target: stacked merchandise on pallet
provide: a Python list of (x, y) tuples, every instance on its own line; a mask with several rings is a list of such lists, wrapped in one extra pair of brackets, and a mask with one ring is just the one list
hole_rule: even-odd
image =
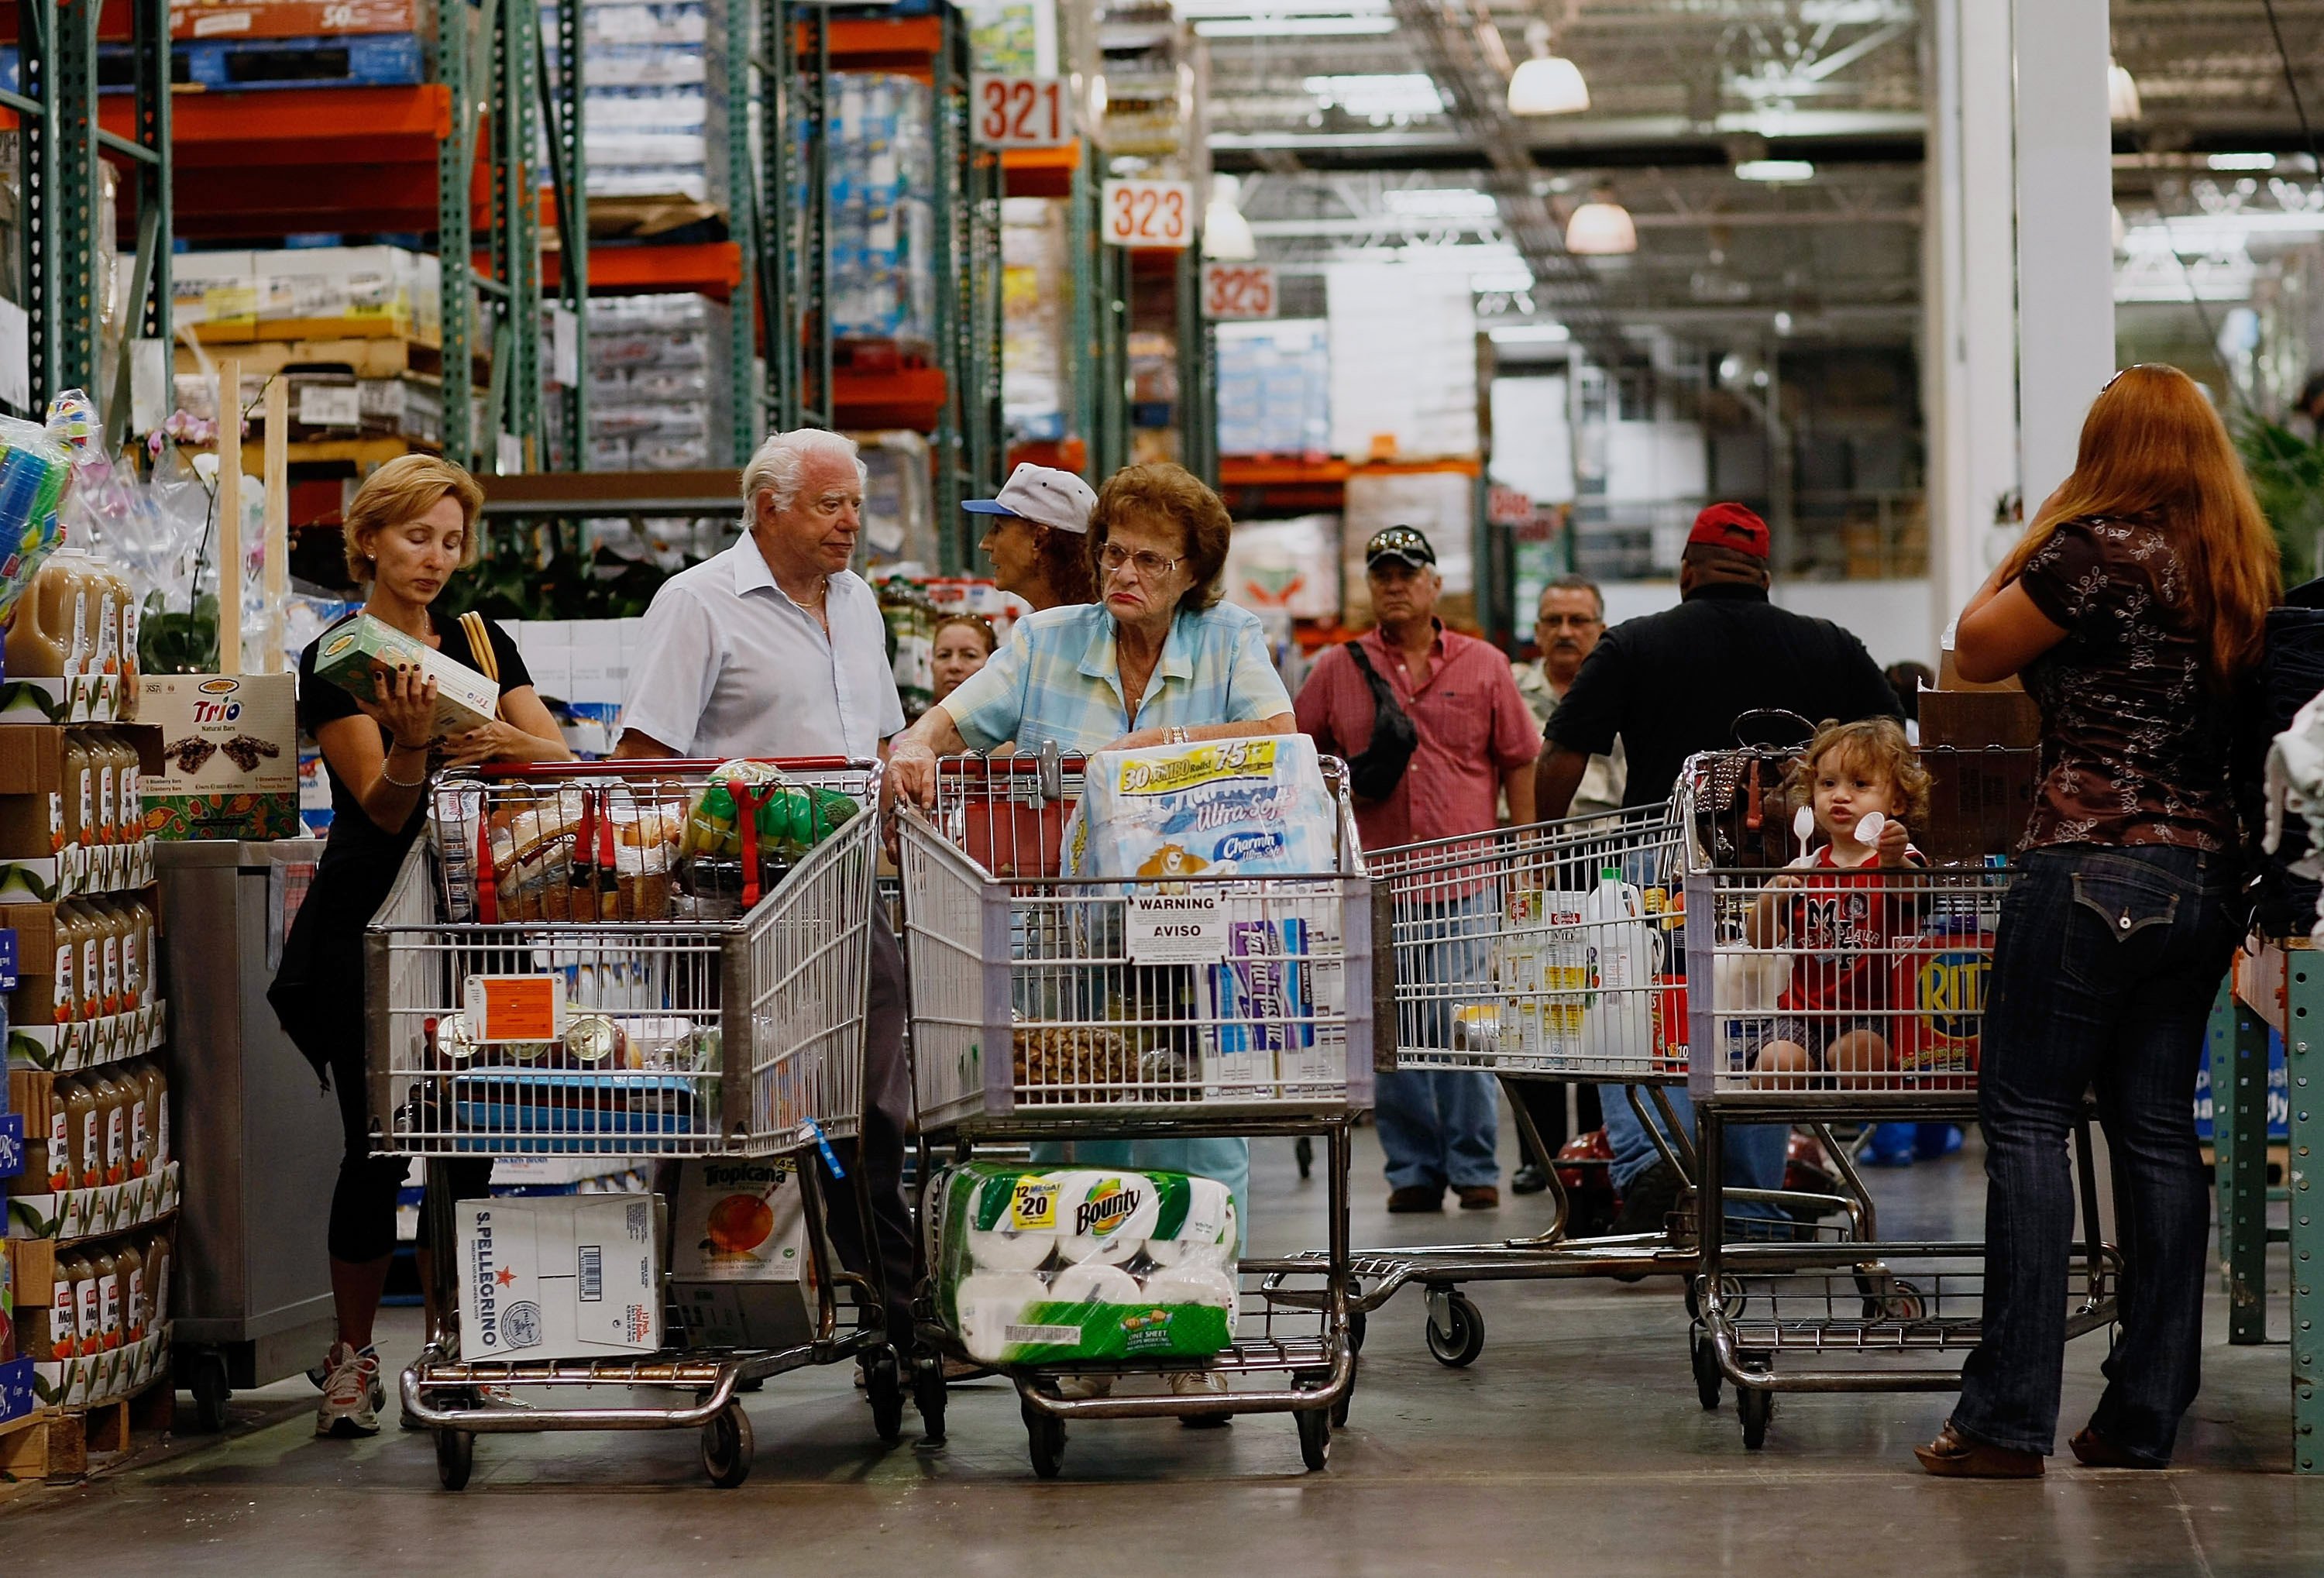
[(843, 364), (873, 364), (927, 355), (934, 331), (935, 161), (929, 97), (926, 85), (909, 76), (847, 72), (835, 74), (830, 95), (830, 271), (827, 298), (833, 335)]
[(1331, 437), (1329, 417), (1330, 365), (1327, 326), (1316, 318), (1256, 324), (1222, 324), (1216, 331), (1218, 448), (1222, 455), (1303, 455), (1328, 453)]
[(1065, 306), (1070, 288), (1067, 235), (1063, 204), (1042, 198), (1011, 198), (1001, 204), (1003, 416), (1011, 443), (1059, 440), (1066, 436)]
[[(683, 198), (696, 203), (719, 203), (723, 193), (717, 154), (725, 135), (714, 60), (728, 31), (711, 7), (688, 0), (667, 4), (590, 3), (581, 5), (587, 196), (593, 198)], [(555, 8), (542, 8), (544, 32), (555, 28)]]
[(596, 471), (671, 471), (706, 468), (723, 452), (721, 437), (732, 426), (725, 362), (728, 352), (727, 305), (693, 293), (592, 299), (588, 305), (589, 445), (586, 469)]
[(289, 384), (291, 444), (357, 445), (363, 461), (378, 461), (411, 448), (433, 449), (441, 444), (442, 379), (439, 268), (436, 255), (385, 246), (184, 252), (172, 258), (173, 320), (181, 333), (175, 355), (176, 403), (193, 416), (214, 420), (217, 362), (231, 357), (242, 365), (241, 403), (251, 410), (269, 379), (281, 374)]

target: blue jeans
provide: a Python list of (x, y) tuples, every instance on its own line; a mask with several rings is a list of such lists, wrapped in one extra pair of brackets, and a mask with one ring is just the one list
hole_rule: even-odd
[(1386, 1175), (1391, 1189), (1416, 1186), (1463, 1187), (1498, 1184), (1496, 1085), (1491, 1076), (1482, 1072), (1461, 1070), (1417, 1071), (1382, 1072), (1376, 1075), (1375, 1116), (1379, 1137), (1387, 1159)]
[(2190, 1099), (2209, 1010), (2234, 944), (2229, 860), (2184, 848), (2079, 845), (2036, 850), (2026, 856), (2002, 907), (1982, 1038), (1979, 1102), (1988, 1180), (1983, 1341), (1967, 1361), (1953, 1426), (1968, 1439), (2047, 1454), (2057, 1426), (2076, 1208), (2066, 1146), (2085, 1092), (2095, 1086), (2115, 1169), (2117, 1233), (2124, 1253), (2119, 1336), (2103, 1368), (2109, 1381), (2090, 1423), (2113, 1446), (2153, 1463), (2169, 1461), (2179, 1420), (2199, 1391), (2202, 1291), (2207, 1265), (2211, 1185), (2195, 1139)]
[[(1730, 1124), (1725, 1133), (1724, 1183), (1732, 1188), (1781, 1189), (1786, 1167), (1789, 1127), (1781, 1123)], [(1612, 1156), (1608, 1170), (1617, 1194), (1626, 1192), (1630, 1182), (1662, 1157), (1637, 1117), (1622, 1085), (1599, 1086), (1605, 1129)], [(1729, 1218), (1773, 1217), (1782, 1214), (1775, 1205), (1759, 1203), (1732, 1201), (1724, 1213)], [(1679, 1124), (1691, 1130), (1694, 1121), (1691, 1101), (1683, 1089), (1674, 1087), (1666, 1091)], [(1642, 1094), (1652, 1112), (1651, 1097)]]
[[(1390, 1187), (1498, 1185), (1498, 1112), (1496, 1087), (1490, 1075), (1465, 1070), (1402, 1070), (1376, 1075), (1375, 1116)], [(1414, 974), (1402, 984), (1420, 996), (1405, 1010), (1403, 1032), (1428, 1049), (1452, 1048), (1456, 1014), (1468, 990), (1490, 997), (1490, 933), (1499, 911), (1499, 894), (1488, 886), (1472, 894), (1420, 906), (1413, 921), (1417, 948), (1399, 947), (1400, 968), (1407, 960)]]

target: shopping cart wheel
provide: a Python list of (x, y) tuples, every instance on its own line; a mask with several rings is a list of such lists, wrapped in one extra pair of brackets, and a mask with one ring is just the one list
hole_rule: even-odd
[[(1352, 1352), (1361, 1354), (1367, 1330), (1367, 1311), (1356, 1309), (1350, 1314), (1348, 1339)], [(1360, 1297), (1360, 1288), (1351, 1286), (1350, 1295), (1351, 1299)]]
[(924, 1423), (920, 1445), (926, 1447), (941, 1447), (946, 1444), (945, 1419), (947, 1394), (942, 1358), (929, 1355), (915, 1362), (912, 1381), (913, 1402)]
[(1480, 1354), (1485, 1342), (1485, 1326), (1480, 1309), (1466, 1294), (1455, 1288), (1439, 1297), (1438, 1289), (1430, 1289), (1425, 1340), (1430, 1352), (1443, 1365), (1456, 1368), (1468, 1366)]
[(456, 1492), (465, 1490), (470, 1480), (474, 1464), (475, 1434), (468, 1431), (452, 1428), (439, 1428), (435, 1431), (435, 1448), (439, 1479), (446, 1490)]
[(883, 1444), (893, 1445), (900, 1439), (905, 1398), (899, 1361), (892, 1352), (881, 1352), (864, 1364), (867, 1398), (871, 1403), (875, 1432)]
[(1724, 1380), (1714, 1348), (1699, 1324), (1690, 1330), (1691, 1362), (1701, 1404), (1705, 1411), (1716, 1411), (1720, 1405)]
[(1065, 1421), (1026, 1402), (1021, 1405), (1028, 1436), (1028, 1451), (1032, 1465), (1038, 1476), (1044, 1479), (1055, 1479), (1061, 1473), (1066, 1435)]
[(724, 1489), (738, 1488), (748, 1477), (753, 1465), (754, 1438), (750, 1422), (739, 1401), (731, 1401), (702, 1430), (700, 1446), (701, 1461), (706, 1475), (714, 1486)]
[(1314, 1153), (1312, 1137), (1301, 1134), (1295, 1140), (1295, 1156), (1300, 1178), (1305, 1181), (1311, 1177)]
[(231, 1394), (225, 1355), (215, 1351), (202, 1351), (194, 1356), (189, 1369), (188, 1385), (193, 1398), (196, 1426), (206, 1434), (222, 1431), (226, 1422), (226, 1408)]
[(1333, 1407), (1319, 1407), (1298, 1410), (1295, 1415), (1303, 1461), (1308, 1471), (1321, 1471), (1327, 1467), (1330, 1456), (1333, 1427)]
[(1757, 1450), (1763, 1447), (1774, 1408), (1773, 1392), (1739, 1387), (1735, 1395), (1744, 1444), (1748, 1449)]

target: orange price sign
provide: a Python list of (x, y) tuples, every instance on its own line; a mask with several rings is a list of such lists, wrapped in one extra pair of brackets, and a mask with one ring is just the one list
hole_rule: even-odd
[(1108, 180), (1102, 186), (1102, 241), (1110, 245), (1131, 248), (1184, 249), (1192, 244), (1194, 219), (1193, 186), (1190, 182), (1171, 180)]
[(1039, 148), (1062, 146), (1073, 137), (1072, 114), (1063, 81), (1056, 78), (978, 74), (972, 75), (973, 140), (976, 146), (994, 148)]
[(1202, 297), (1204, 317), (1213, 320), (1253, 320), (1275, 318), (1278, 314), (1276, 272), (1272, 265), (1215, 263), (1204, 265)]
[(466, 1018), (475, 1038), (481, 1043), (543, 1042), (559, 1039), (563, 1033), (564, 989), (562, 978), (553, 975), (477, 975), (466, 978), (464, 997)]

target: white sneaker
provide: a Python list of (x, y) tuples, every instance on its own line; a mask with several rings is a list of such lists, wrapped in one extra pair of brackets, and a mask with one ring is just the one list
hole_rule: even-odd
[[(1167, 1377), (1169, 1392), (1177, 1397), (1226, 1396), (1231, 1391), (1224, 1376), (1213, 1371), (1173, 1370)], [(1216, 1428), (1232, 1425), (1231, 1415), (1182, 1415), (1179, 1422), (1184, 1426), (1195, 1428)]]
[(1070, 1399), (1087, 1399), (1109, 1398), (1112, 1394), (1114, 1377), (1104, 1374), (1066, 1374), (1056, 1379), (1056, 1394), (1061, 1398)]
[[(373, 1380), (371, 1389), (371, 1402), (374, 1412), (384, 1408), (386, 1399), (383, 1383), (377, 1371), (374, 1349), (367, 1348), (362, 1351), (363, 1355), (373, 1359)], [(305, 1370), (306, 1378), (319, 1392), (327, 1389), (332, 1362), (328, 1355), (325, 1360)], [(407, 1423), (406, 1428), (415, 1427)]]
[(383, 1396), (376, 1353), (369, 1351), (358, 1352), (344, 1343), (335, 1344), (326, 1361), (327, 1377), (316, 1417), (316, 1435), (326, 1437), (354, 1438), (377, 1435), (379, 1429), (377, 1411)]

